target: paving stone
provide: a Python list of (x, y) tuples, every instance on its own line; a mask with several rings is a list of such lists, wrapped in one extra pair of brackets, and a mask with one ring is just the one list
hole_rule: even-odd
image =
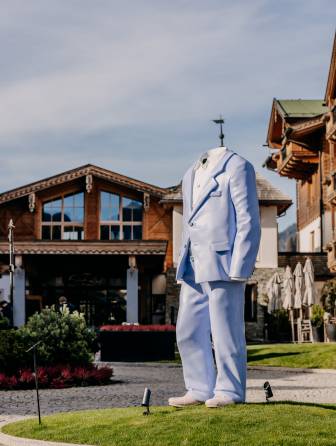
[[(65, 389), (40, 389), (41, 413), (45, 414), (78, 410), (116, 407), (139, 406), (139, 411), (142, 411), (141, 404), (144, 388), (148, 387), (152, 390), (151, 405), (166, 405), (168, 397), (185, 394), (182, 369), (180, 365), (161, 363), (113, 363), (114, 373), (114, 384), (103, 386), (80, 387)], [(293, 372), (285, 370), (268, 370), (248, 370), (247, 402), (261, 402), (265, 400), (263, 385), (266, 380), (270, 381), (273, 391), (275, 401), (288, 400), (318, 403), (336, 403), (336, 373), (319, 373)], [(31, 415), (36, 413), (36, 399), (34, 390), (25, 390), (21, 391), (0, 391), (0, 415)]]

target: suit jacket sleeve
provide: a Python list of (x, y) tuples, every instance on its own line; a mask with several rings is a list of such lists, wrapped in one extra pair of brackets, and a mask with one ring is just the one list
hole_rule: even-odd
[(232, 253), (229, 276), (237, 278), (249, 278), (253, 272), (258, 251), (261, 233), (260, 225), (259, 206), (257, 194), (256, 177), (252, 164), (245, 160), (239, 160), (237, 164), (234, 168), (229, 180), (229, 184), (232, 203), (235, 209), (236, 223), (236, 233)]

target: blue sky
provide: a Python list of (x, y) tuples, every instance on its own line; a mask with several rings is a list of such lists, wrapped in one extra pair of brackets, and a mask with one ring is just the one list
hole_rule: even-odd
[[(261, 167), (268, 152), (264, 146), (272, 98), (323, 98), (326, 84), (336, 20), (336, 2), (332, 0), (235, 0), (124, 1), (104, 0), (11, 0), (0, 5), (0, 47), (2, 60), (0, 74), (0, 190), (6, 190), (87, 163), (92, 163), (157, 185), (168, 186), (179, 182), (184, 172), (200, 153), (217, 145), (217, 130), (210, 120), (222, 113), (225, 118), (225, 144), (251, 161), (255, 169), (295, 199), (295, 183), (291, 180), (283, 179)], [(294, 221), (295, 211), (293, 206), (284, 218), (279, 219), (280, 229)]]

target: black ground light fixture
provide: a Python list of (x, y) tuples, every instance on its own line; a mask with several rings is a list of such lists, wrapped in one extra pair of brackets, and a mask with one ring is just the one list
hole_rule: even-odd
[(27, 353), (31, 351), (33, 351), (33, 361), (34, 373), (36, 392), (37, 404), (38, 414), (39, 424), (41, 424), (41, 416), (40, 409), (39, 392), (38, 382), (37, 369), (37, 361), (36, 348), (42, 341), (40, 340), (28, 349), (26, 352)]
[(269, 403), (269, 398), (273, 397), (273, 394), (272, 389), (269, 382), (267, 380), (264, 384), (264, 389), (267, 403), (268, 401)]
[(144, 407), (146, 407), (146, 409), (143, 413), (143, 415), (149, 415), (150, 413), (149, 409), (150, 401), (151, 391), (150, 389), (146, 387), (144, 391), (144, 393), (142, 403), (141, 405)]

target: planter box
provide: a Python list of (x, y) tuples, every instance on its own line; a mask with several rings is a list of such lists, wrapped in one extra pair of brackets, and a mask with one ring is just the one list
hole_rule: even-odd
[(312, 330), (313, 340), (315, 342), (323, 342), (324, 340), (324, 333), (323, 326), (319, 327), (312, 326)]
[(336, 324), (330, 323), (326, 323), (328, 324), (325, 324), (326, 329), (326, 333), (327, 337), (330, 342), (336, 342)]
[(118, 361), (146, 361), (171, 360), (175, 360), (175, 346), (176, 336), (174, 331), (100, 331), (99, 335), (101, 347), (101, 361), (111, 362)]

